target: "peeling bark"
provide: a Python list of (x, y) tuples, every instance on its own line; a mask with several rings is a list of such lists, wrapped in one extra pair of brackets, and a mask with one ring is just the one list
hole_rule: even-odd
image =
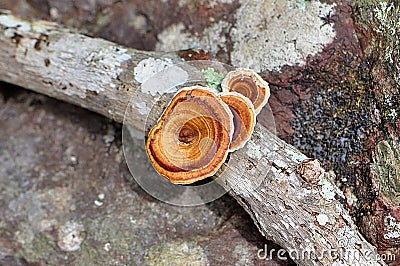
[[(258, 124), (252, 137), (245, 148), (231, 154), (229, 161), (224, 166), (225, 170), (220, 175), (220, 182), (250, 215), (263, 235), (284, 247), (299, 265), (386, 265), (378, 259), (376, 249), (364, 239), (357, 229), (341, 202), (343, 196), (340, 191), (332, 182), (332, 174), (324, 171), (316, 161), (309, 161), (304, 155), (269, 132)], [(0, 14), (0, 79), (94, 111), (122, 123), (126, 107), (131, 108), (132, 115), (127, 122), (138, 129), (143, 125), (147, 115), (146, 108), (138, 108), (138, 104), (143, 107), (153, 106), (155, 100), (152, 95), (141, 91), (139, 82), (135, 80), (134, 69), (142, 60), (152, 58), (174, 62), (182, 61), (176, 54), (169, 54), (140, 51), (123, 47), (104, 40), (85, 36), (51, 23), (40, 21), (29, 22), (21, 20), (9, 14)], [(315, 259), (308, 259), (309, 252), (314, 252)], [(134, 105), (128, 106), (132, 98)]]

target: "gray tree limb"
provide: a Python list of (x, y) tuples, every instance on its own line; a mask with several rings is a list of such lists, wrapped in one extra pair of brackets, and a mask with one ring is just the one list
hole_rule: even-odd
[[(221, 174), (221, 183), (251, 216), (261, 233), (267, 238), (284, 247), (299, 265), (386, 265), (378, 257), (377, 250), (363, 238), (340, 201), (344, 199), (339, 189), (331, 182), (332, 174), (325, 172), (316, 160), (309, 160), (297, 150), (276, 137), (262, 126), (257, 125), (251, 140), (243, 149), (231, 154), (226, 170)], [(178, 62), (182, 60), (175, 54), (167, 54), (134, 50), (101, 39), (88, 37), (52, 23), (42, 21), (26, 22), (3, 11), (0, 15), (0, 80), (8, 82), (91, 110), (122, 123), (126, 107), (131, 108), (131, 115), (127, 122), (140, 130), (154, 101), (154, 95), (140, 90), (140, 84), (135, 78), (134, 68), (143, 60), (151, 58), (167, 62)], [(317, 257), (309, 259), (310, 252)], [(133, 98), (133, 104), (129, 107), (129, 101)]]

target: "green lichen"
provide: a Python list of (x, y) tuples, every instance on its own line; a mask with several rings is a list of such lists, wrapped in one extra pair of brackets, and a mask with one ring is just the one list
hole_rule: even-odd
[(400, 143), (397, 141), (389, 141), (385, 140), (378, 143), (375, 149), (376, 150), (376, 154), (372, 168), (373, 173), (378, 177), (377, 180), (379, 183), (380, 190), (380, 194), (384, 195), (389, 201), (395, 205), (400, 205), (400, 200), (398, 196), (400, 195), (400, 179), (398, 178), (400, 175)]
[(396, 128), (396, 122), (399, 118), (400, 110), (400, 40), (398, 36), (400, 35), (400, 6), (396, 5), (393, 1), (360, 1), (356, 1), (357, 7), (356, 23), (364, 32), (369, 34), (368, 40), (369, 44), (365, 52), (369, 59), (373, 64), (372, 75), (378, 78), (374, 81), (378, 88), (376, 97), (379, 102), (378, 106), (384, 124), (392, 125)]
[(38, 233), (34, 235), (32, 242), (22, 245), (22, 249), (17, 252), (17, 257), (23, 257), (29, 261), (39, 261), (43, 258), (47, 258), (48, 257), (53, 258), (55, 253), (56, 254), (58, 250), (51, 235), (47, 233)]
[[(88, 233), (87, 239), (83, 243), (81, 247), (82, 254), (86, 256), (80, 256), (77, 261), (79, 265), (87, 265), (92, 263), (96, 265), (103, 264), (106, 260), (108, 265), (118, 265), (120, 258), (111, 256), (113, 254), (124, 254), (123, 261), (128, 262), (134, 261), (134, 254), (131, 253), (136, 247), (137, 240), (136, 236), (133, 232), (136, 230), (131, 223), (125, 222), (123, 220), (119, 220), (115, 217), (107, 216), (100, 219), (94, 219), (84, 225)], [(97, 243), (99, 248), (93, 248), (95, 247), (89, 243)], [(118, 219), (123, 219), (119, 216)]]
[(220, 91), (222, 90), (221, 88), (221, 84), (224, 77), (224, 75), (215, 71), (214, 68), (209, 68), (205, 70), (201, 70), (204, 75), (208, 85)]
[[(371, 50), (375, 48), (380, 48), (383, 56), (383, 59), (396, 68), (397, 72), (400, 72), (399, 64), (397, 64), (400, 53), (398, 48), (400, 44), (400, 39), (398, 38), (400, 31), (400, 18), (398, 14), (400, 13), (400, 7), (395, 5), (392, 1), (378, 1), (375, 0), (371, 1), (356, 1), (359, 12), (359, 16), (357, 16), (357, 23), (364, 28), (373, 31), (377, 33), (375, 37), (372, 41)], [(396, 78), (400, 78), (398, 74)]]
[(170, 242), (162, 243), (151, 248), (146, 259), (147, 265), (190, 265), (197, 266), (208, 265), (207, 257), (202, 248), (194, 243), (187, 242), (181, 241)]
[(382, 45), (385, 51), (384, 55), (384, 59), (393, 64), (395, 61), (395, 56), (398, 55), (398, 49), (400, 42), (398, 35), (400, 31), (400, 21), (398, 17), (400, 9), (395, 7), (394, 3), (380, 2), (374, 9), (378, 22), (377, 27), (378, 25), (377, 32), (382, 33), (386, 37), (393, 36), (393, 38), (385, 38), (386, 40)]
[(325, 178), (321, 180), (322, 184), (322, 191), (321, 191), (323, 198), (330, 202), (334, 199), (336, 194), (335, 190), (336, 190), (332, 183), (327, 179)]
[(307, 2), (311, 2), (307, 0), (291, 0), (289, 1), (288, 1), (287, 5), (288, 9), (298, 9), (303, 11), (307, 9), (306, 8)]

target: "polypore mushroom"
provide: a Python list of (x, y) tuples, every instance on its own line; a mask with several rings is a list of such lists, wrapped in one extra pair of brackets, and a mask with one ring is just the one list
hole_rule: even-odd
[(146, 149), (149, 157), (156, 171), (161, 175), (176, 184), (189, 184), (194, 182), (214, 175), (226, 159), (234, 130), (233, 121), (233, 116), (229, 108), (218, 95), (206, 88), (198, 86), (184, 88), (175, 95), (157, 123), (150, 131), (146, 144)]
[(234, 92), (227, 92), (220, 95), (221, 99), (228, 105), (233, 115), (234, 127), (234, 131), (232, 139), (229, 150), (232, 152), (239, 149), (243, 147), (250, 138), (254, 129), (256, 121), (256, 117), (254, 107), (250, 100), (246, 97), (241, 94)]
[(254, 106), (255, 112), (257, 116), (261, 110), (265, 105), (269, 99), (270, 93), (269, 87), (267, 82), (262, 79), (257, 73), (252, 70), (243, 68), (239, 68), (228, 73), (223, 80), (221, 85), (223, 92), (237, 92), (245, 96), (250, 99)]

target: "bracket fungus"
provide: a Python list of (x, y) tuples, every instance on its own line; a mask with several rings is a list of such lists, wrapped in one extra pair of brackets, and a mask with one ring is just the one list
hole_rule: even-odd
[(223, 80), (221, 86), (223, 92), (237, 92), (247, 97), (253, 103), (256, 115), (258, 115), (267, 102), (270, 96), (270, 92), (268, 84), (264, 79), (255, 72), (253, 70), (244, 68), (239, 68), (228, 73)]
[(253, 132), (255, 125), (256, 121), (256, 117), (254, 107), (250, 100), (241, 94), (234, 92), (227, 92), (220, 95), (221, 99), (228, 105), (233, 115), (234, 129), (233, 137), (230, 146), (229, 151), (232, 152), (239, 149), (243, 147), (250, 138)]
[(229, 108), (222, 100), (219, 96), (207, 88), (199, 86), (194, 86), (181, 89), (173, 98), (154, 127), (150, 131), (146, 144), (146, 150), (153, 165), (157, 172), (175, 184), (190, 184), (214, 175), (227, 158), (228, 153), (234, 130), (233, 120), (233, 116)]

